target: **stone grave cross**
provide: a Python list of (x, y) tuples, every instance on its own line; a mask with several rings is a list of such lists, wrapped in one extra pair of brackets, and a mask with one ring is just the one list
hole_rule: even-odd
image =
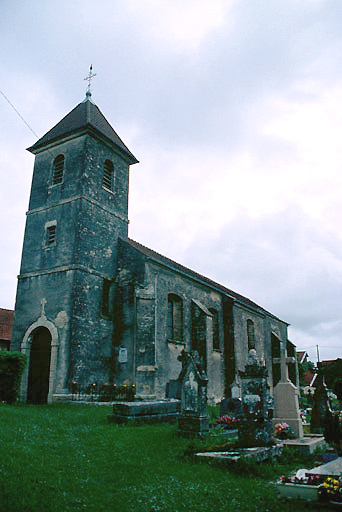
[(279, 364), (280, 362), (280, 382), (285, 382), (289, 381), (288, 364), (293, 363), (295, 363), (295, 357), (288, 357), (287, 355), (286, 344), (282, 342), (280, 342), (280, 358), (273, 358), (273, 363), (275, 364)]
[(297, 388), (290, 380), (288, 374), (288, 364), (296, 362), (294, 357), (287, 357), (286, 343), (280, 342), (280, 358), (273, 358), (273, 363), (280, 364), (281, 375), (278, 383), (274, 389), (274, 405), (275, 403), (273, 423), (275, 424), (285, 422), (292, 428), (297, 438), (303, 438), (303, 427), (300, 415), (299, 402), (299, 392)]

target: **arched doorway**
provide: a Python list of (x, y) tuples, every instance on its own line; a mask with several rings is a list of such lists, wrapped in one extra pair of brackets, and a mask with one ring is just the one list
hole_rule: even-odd
[(31, 403), (47, 403), (48, 399), (51, 353), (51, 334), (48, 328), (43, 327), (39, 327), (31, 334), (32, 338), (30, 354), (30, 358), (27, 393), (27, 401)]

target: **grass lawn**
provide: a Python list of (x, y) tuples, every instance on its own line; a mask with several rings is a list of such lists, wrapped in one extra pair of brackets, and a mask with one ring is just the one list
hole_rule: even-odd
[[(55, 512), (81, 511), (104, 512), (116, 511), (121, 512), (162, 512), (255, 511), (270, 512), (312, 510), (312, 505), (289, 502), (280, 502), (273, 487), (267, 483), (297, 467), (306, 467), (304, 462), (287, 455), (282, 462), (232, 466), (199, 462), (183, 454), (191, 452), (189, 446), (193, 441), (173, 436), (177, 426), (167, 424), (157, 425), (125, 426), (109, 424), (106, 417), (111, 411), (110, 406), (58, 405), (35, 406), (31, 405), (10, 405), (0, 404), (1, 438), (0, 477), (0, 510), (8, 512)], [(202, 442), (197, 440), (199, 449)]]

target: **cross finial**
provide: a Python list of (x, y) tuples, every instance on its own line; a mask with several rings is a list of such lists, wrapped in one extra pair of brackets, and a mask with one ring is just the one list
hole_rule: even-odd
[(86, 77), (83, 79), (88, 81), (88, 85), (87, 89), (86, 94), (87, 97), (91, 96), (91, 80), (97, 75), (93, 73), (92, 72), (92, 65), (90, 65), (89, 73), (88, 73), (87, 77)]
[(42, 298), (40, 302), (41, 304), (41, 316), (45, 316), (45, 305), (47, 304), (47, 300), (44, 298)]

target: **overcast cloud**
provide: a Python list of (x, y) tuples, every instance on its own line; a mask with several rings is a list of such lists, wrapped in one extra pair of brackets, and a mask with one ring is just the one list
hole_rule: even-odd
[[(342, 1), (334, 0), (101, 0), (95, 3), (88, 0), (23, 0), (2, 2), (0, 23), (1, 91), (40, 138), (84, 98), (89, 65), (94, 64), (93, 100), (141, 163), (131, 167), (130, 198), (130, 237), (246, 296), (290, 324), (289, 336), (299, 349), (307, 349), (314, 363), (318, 344), (322, 359), (342, 357), (342, 237), (341, 233), (342, 159)], [(0, 98), (1, 250), (0, 307), (14, 308), (16, 286), (33, 166), (33, 156), (25, 151), (37, 139), (1, 94)]]

